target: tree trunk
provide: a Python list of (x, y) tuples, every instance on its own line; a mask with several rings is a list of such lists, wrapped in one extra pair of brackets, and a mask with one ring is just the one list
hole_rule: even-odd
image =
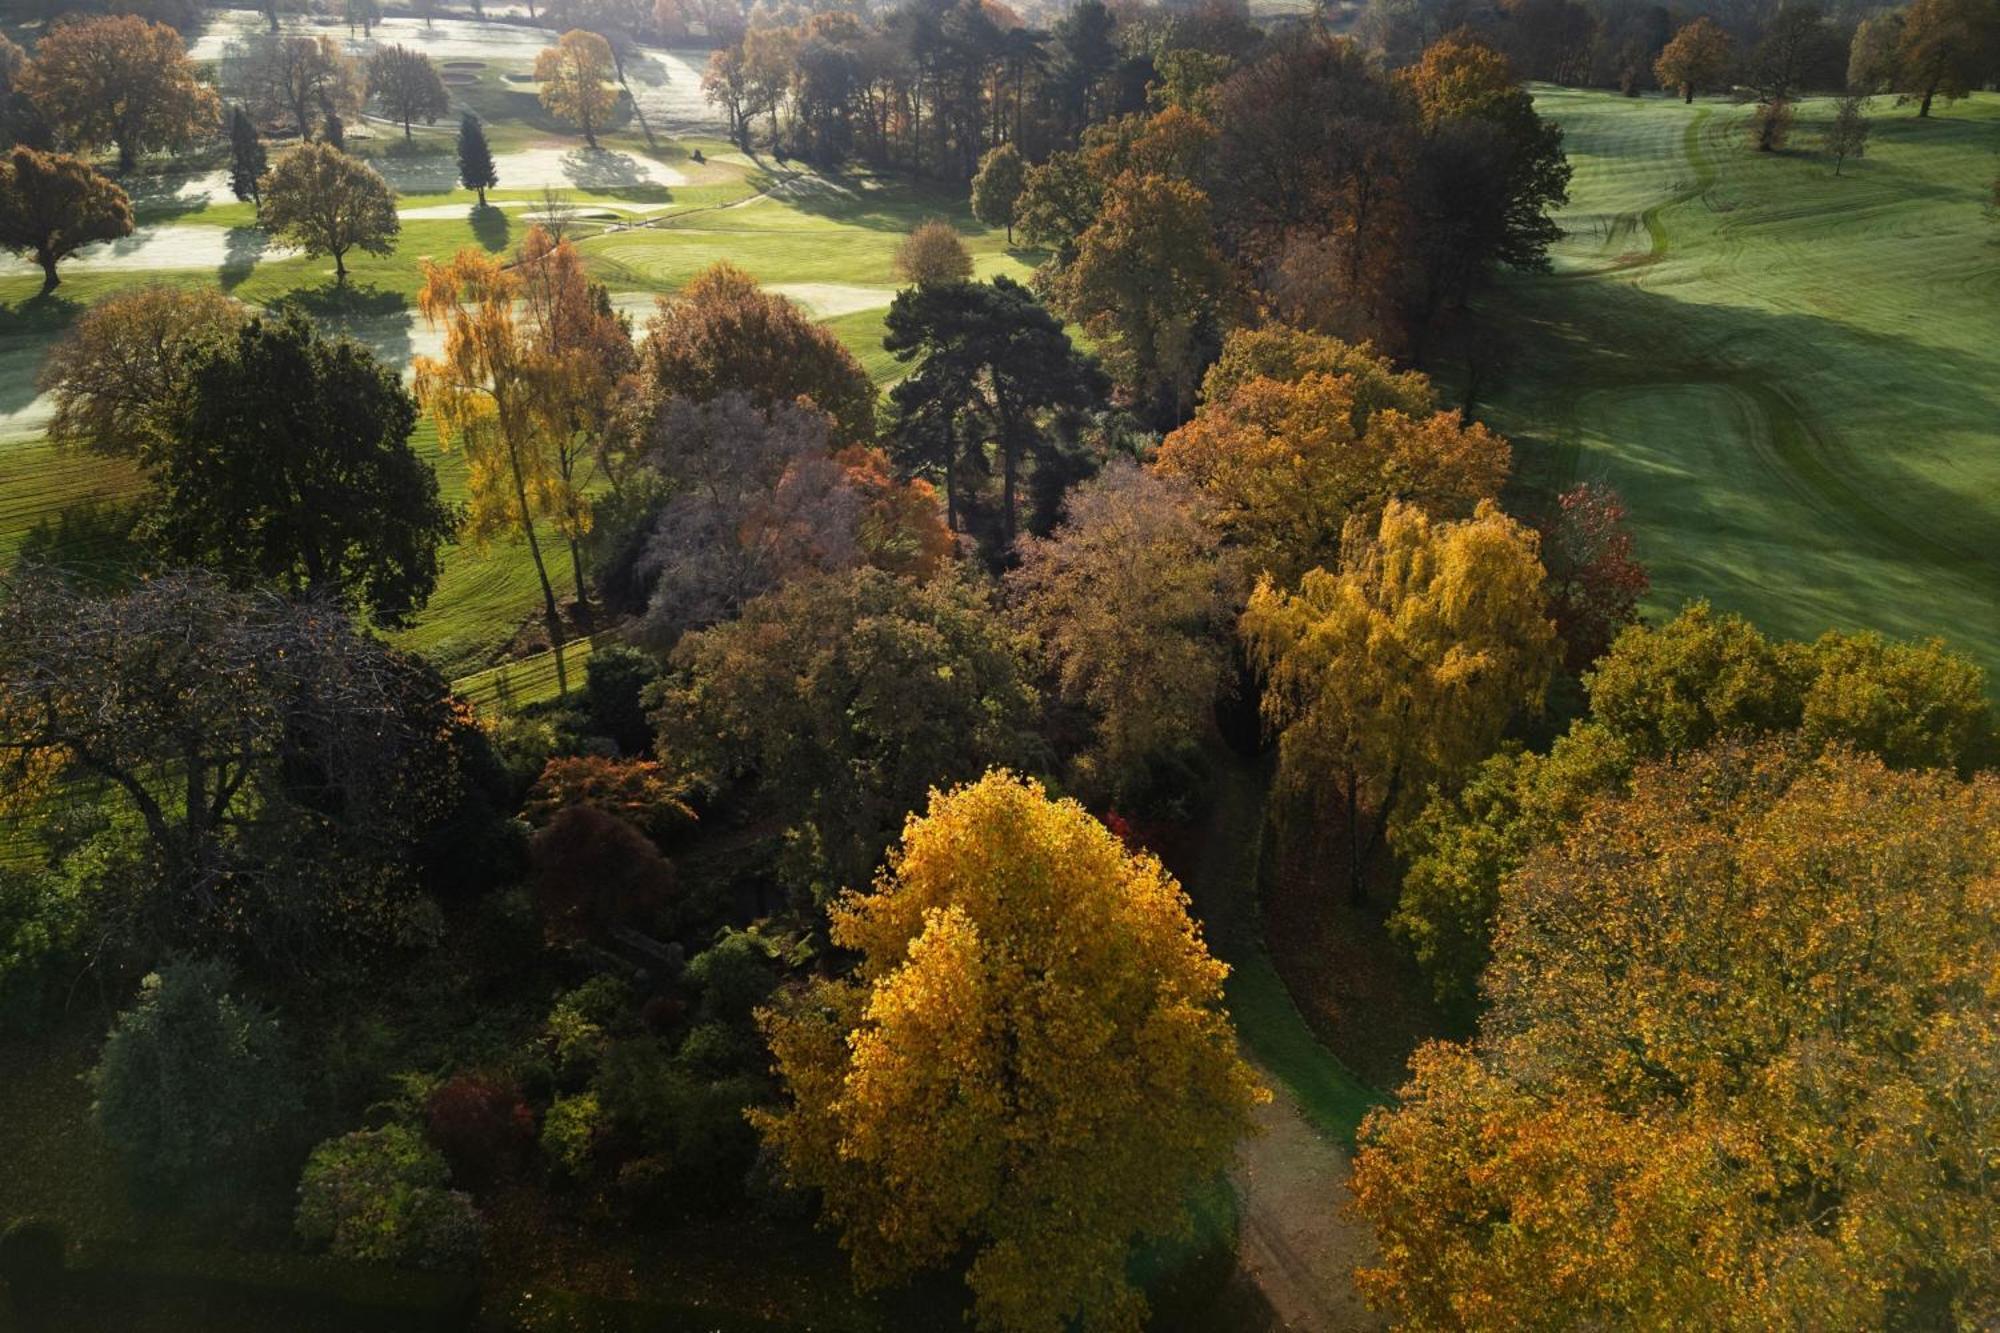
[(1918, 114), (1919, 118), (1929, 118), (1933, 101), (1937, 88), (1937, 84), (1934, 80), (1926, 89), (1923, 96)]
[(589, 600), (582, 565), (580, 542), (575, 536), (569, 536), (567, 540), (572, 562), (573, 577), (576, 591), (577, 607), (588, 608)]
[(121, 176), (130, 172), (136, 164), (136, 154), (127, 140), (121, 139), (118, 144), (118, 171)]
[(1691, 106), (1695, 91), (1693, 83), (1683, 84), (1684, 103)]
[(477, 187), (478, 202), (479, 207), (483, 209), (487, 207), (486, 187), (482, 186)]
[(38, 252), (37, 258), (44, 272), (44, 283), (41, 290), (41, 295), (45, 296), (52, 292), (59, 284), (57, 266), (58, 258), (49, 252)]
[(412, 139), (411, 120), (407, 116), (403, 122), (405, 131), (406, 143)]
[(337, 250), (332, 253), (336, 261), (336, 277), (337, 285), (344, 285), (347, 274), (344, 265), (344, 251)]

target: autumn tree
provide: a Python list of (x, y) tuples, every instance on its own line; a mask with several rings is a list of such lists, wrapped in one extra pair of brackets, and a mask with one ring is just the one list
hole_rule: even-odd
[(630, 401), (638, 395), (638, 359), (632, 343), (629, 319), (614, 310), (606, 287), (589, 281), (574, 246), (532, 226), (517, 253), (515, 266), (523, 308), (521, 325), (539, 361), (540, 411), (553, 467), (546, 499), (557, 528), (569, 546), (577, 603), (584, 607), (589, 601), (583, 569), (583, 542), (593, 522), (592, 486), (611, 477), (612, 435), (624, 427)]
[(912, 230), (899, 247), (894, 260), (895, 272), (907, 283), (914, 285), (937, 284), (968, 281), (973, 275), (972, 259), (956, 229), (944, 219), (928, 219)]
[(1021, 538), (1018, 566), (1006, 576), (1007, 595), (1019, 623), (1039, 649), (1061, 699), (1086, 712), (1094, 740), (1077, 768), (1081, 788), (1123, 801), (1144, 793), (1151, 765), (1183, 756), (1197, 745), (1206, 729), (1229, 661), (1229, 630), (1243, 594), (1240, 567), (1204, 514), (1204, 499), (1187, 484), (1124, 462), (1076, 488), (1067, 499), (1062, 522), (1048, 539)]
[(469, 473), (468, 533), (482, 542), (502, 533), (518, 534), (527, 546), (544, 598), (544, 617), (552, 640), (562, 642), (562, 621), (535, 523), (551, 510), (551, 497), (560, 484), (544, 426), (543, 387), (536, 351), (517, 314), (520, 279), (503, 260), (467, 246), (445, 263), (423, 259), (419, 307), (427, 323), (445, 334), (440, 357), (417, 356), (413, 364), (415, 396), (435, 424), (441, 447), (464, 449)]
[(311, 139), (313, 123), (329, 115), (358, 114), (364, 101), (365, 83), (361, 70), (342, 50), (334, 38), (323, 36), (281, 36), (274, 33), (256, 35), (225, 53), (222, 83), (259, 118), (267, 121), (289, 117), (302, 141)]
[(486, 191), (499, 183), (491, 150), (478, 117), (468, 111), (462, 118), (457, 141), (457, 157), (459, 182), (463, 187), (477, 192), (480, 207), (487, 207)]
[(1365, 1121), (1351, 1185), (1356, 1208), (1380, 1237), (1379, 1257), (1357, 1274), (1364, 1295), (1412, 1326), (1493, 1329), (1541, 1326), (1774, 1327), (1809, 1318), (1822, 1327), (1978, 1327), (2000, 1312), (2000, 1283), (1988, 1253), (1997, 1200), (1984, 1160), (2000, 1109), (2000, 781), (1891, 771), (1875, 758), (1838, 751), (1819, 756), (1772, 742), (1731, 744), (1639, 770), (1628, 793), (1593, 804), (1560, 842), (1535, 853), (1505, 888), (1477, 1045), (1434, 1043), (1419, 1052), (1396, 1104)]
[(418, 410), (397, 374), (351, 338), (325, 338), (302, 314), (280, 319), (254, 319), (238, 328), (233, 339), (209, 339), (197, 353), (170, 428), (171, 444), (157, 454), (154, 470), (157, 510), (148, 523), (171, 559), (274, 584), (290, 592), (364, 607), (380, 625), (399, 626), (426, 603), (440, 573), (439, 550), (454, 534), (458, 515), (440, 500), (435, 472), (410, 446)]
[(1181, 179), (1127, 172), (1109, 183), (1097, 218), (1078, 239), (1076, 259), (1063, 269), (1056, 290), (1061, 308), (1100, 341), (1113, 374), (1151, 420), (1177, 422), (1191, 403), (1210, 340), (1220, 340), (1214, 321), (1227, 292), (1228, 277), (1214, 240), (1207, 195)]
[(231, 152), (229, 179), (231, 191), (240, 202), (251, 202), (261, 211), (261, 179), (268, 169), (268, 157), (256, 127), (247, 113), (240, 105), (231, 109), (229, 120), (229, 133)]
[(1841, 175), (1846, 160), (1864, 156), (1870, 129), (1870, 122), (1864, 111), (1866, 98), (1859, 95), (1850, 95), (1837, 100), (1834, 119), (1827, 126), (1821, 135), (1823, 150), (1836, 161), (1836, 176)]
[(180, 148), (212, 132), (221, 110), (214, 92), (201, 81), (178, 33), (166, 25), (125, 14), (74, 20), (54, 26), (38, 42), (33, 60), (20, 78), (21, 89), (70, 144), (86, 153), (106, 144), (117, 146), (120, 172), (130, 172), (141, 152)]
[(1849, 91), (1866, 96), (1891, 91), (1898, 77), (1898, 50), (1901, 44), (1903, 16), (1899, 11), (1882, 11), (1862, 18), (1857, 25), (1851, 42), (1846, 82)]
[(1731, 44), (1728, 34), (1708, 16), (1700, 16), (1679, 28), (1654, 61), (1654, 74), (1662, 88), (1680, 90), (1684, 101), (1691, 104), (1697, 90), (1715, 88), (1721, 85), (1729, 70), (1731, 59)]
[(1001, 226), (1006, 229), (1007, 241), (1011, 246), (1020, 201), (1024, 188), (1027, 168), (1017, 148), (1010, 142), (989, 150), (972, 182), (970, 204), (975, 217), (988, 226)]
[(989, 282), (908, 288), (893, 301), (886, 319), (885, 350), (914, 368), (892, 391), (896, 455), (907, 470), (937, 477), (944, 483), (948, 521), (956, 530), (964, 510), (963, 467), (969, 458), (982, 471), (989, 442), (997, 454), (1002, 481), (1000, 539), (1003, 550), (1015, 540), (1022, 468), (1047, 443), (1041, 419), (1052, 410), (1085, 408), (1100, 398), (1106, 385), (1095, 364), (1075, 350), (1061, 324), (1024, 286), (1002, 275)]
[(329, 255), (335, 259), (337, 283), (346, 282), (345, 254), (356, 249), (379, 257), (390, 254), (401, 228), (392, 190), (374, 168), (326, 143), (301, 143), (282, 152), (260, 184), (264, 202), (263, 220), (274, 236), (297, 246), (310, 256)]
[(1621, 629), (1636, 618), (1637, 605), (1651, 584), (1645, 567), (1635, 559), (1624, 504), (1616, 492), (1599, 483), (1582, 483), (1559, 495), (1552, 509), (1537, 519), (1541, 558), (1547, 573), (1545, 585), (1549, 612), (1564, 646), (1565, 665), (1571, 672), (1579, 672), (1603, 654)]
[(1337, 572), (1310, 570), (1292, 594), (1261, 579), (1240, 622), (1242, 634), (1264, 682), (1260, 713), (1279, 741), (1279, 782), (1291, 795), (1336, 804), (1348, 847), (1351, 890), (1357, 903), (1365, 897), (1365, 869), (1389, 825), (1399, 817), (1404, 794), (1458, 782), (1493, 748), (1513, 714), (1539, 709), (1554, 657), (1554, 631), (1543, 610), (1542, 571), (1533, 534), (1484, 500), (1470, 520), (1434, 521), (1418, 508), (1391, 499), (1372, 538), (1357, 520)]
[(116, 293), (92, 305), (51, 349), (41, 369), (37, 387), (52, 396), (54, 410), (47, 432), (54, 444), (152, 463), (169, 438), (172, 414), (185, 389), (190, 369), (212, 347), (231, 339), (250, 314), (244, 306), (212, 288), (150, 285)]
[(129, 816), (142, 835), (141, 883), (106, 926), (151, 957), (170, 947), (240, 950), (286, 967), (308, 967), (341, 942), (424, 939), (426, 913), (412, 880), (413, 829), (457, 783), (456, 770), (439, 753), (463, 721), (449, 708), (442, 680), (352, 628), (334, 608), (261, 591), (234, 591), (207, 573), (166, 573), (106, 595), (89, 596), (52, 574), (16, 572), (0, 590), (0, 805), (41, 807), (56, 783), (78, 784)]
[(1178, 885), (1151, 855), (1134, 855), (1075, 802), (1051, 800), (1038, 784), (1000, 772), (933, 797), (924, 817), (912, 819), (871, 892), (846, 895), (833, 910), (833, 941), (862, 958), (855, 978), (819, 982), (760, 1017), (789, 1099), (781, 1109), (752, 1113), (792, 1184), (816, 1190), (864, 1286), (881, 1285), (968, 1254), (976, 1325), (1007, 1330), (1139, 1329), (1147, 1303), (1126, 1277), (1134, 1238), (1169, 1234), (1182, 1225), (1188, 1192), (1227, 1164), (1264, 1093), (1238, 1054), (1221, 993), (1227, 968), (1207, 954)]
[(58, 262), (86, 244), (131, 235), (134, 225), (130, 203), (124, 191), (77, 157), (17, 147), (0, 163), (0, 250), (31, 256), (44, 272), (43, 296), (53, 291), (59, 283)]
[(1658, 628), (1628, 627), (1586, 677), (1591, 711), (1545, 753), (1510, 751), (1488, 758), (1460, 793), (1436, 796), (1397, 838), (1408, 868), (1390, 928), (1411, 950), (1443, 1000), (1470, 1002), (1487, 960), (1502, 886), (1536, 848), (1558, 841), (1590, 801), (1625, 790), (1635, 766), (1646, 760), (1683, 755), (1722, 739), (1792, 734), (1815, 749), (1839, 744), (1872, 753), (1895, 767), (1938, 767), (1965, 772), (1992, 761), (1994, 736), (1983, 671), (1939, 642), (1899, 643), (1871, 634), (1828, 633), (1812, 643), (1772, 642), (1739, 617), (1717, 614), (1699, 602)]
[(647, 322), (642, 354), (650, 384), (659, 395), (705, 401), (731, 390), (742, 392), (757, 406), (764, 408), (804, 395), (835, 418), (845, 439), (865, 440), (873, 437), (875, 390), (872, 380), (838, 338), (783, 296), (761, 290), (749, 274), (722, 260), (697, 274), (675, 296), (659, 298), (657, 314)]
[(2000, 10), (1989, 0), (1914, 0), (1903, 13), (1895, 61), (1894, 89), (1901, 100), (1919, 103), (1918, 117), (1928, 117), (1936, 97), (1954, 101), (1979, 87), (1990, 77), (1996, 55), (2000, 53)]
[(1396, 371), (1368, 348), (1278, 326), (1234, 332), (1204, 379), (1203, 401), (1194, 419), (1166, 437), (1155, 466), (1199, 489), (1213, 505), (1215, 520), (1246, 556), (1251, 570), (1265, 572), (1284, 588), (1314, 565), (1333, 568), (1341, 561), (1343, 535), (1351, 518), (1362, 518), (1364, 532), (1392, 498), (1412, 502), (1441, 518), (1468, 517), (1477, 503), (1496, 496), (1509, 471), (1507, 441), (1438, 408), (1428, 380), (1420, 374)]
[(760, 805), (789, 826), (787, 878), (821, 898), (865, 882), (906, 815), (931, 787), (968, 778), (995, 764), (1020, 764), (1034, 755), (1030, 727), (1036, 698), (1017, 644), (978, 584), (948, 576), (921, 585), (868, 567), (845, 573), (801, 578), (747, 602), (738, 618), (682, 638), (655, 717), (659, 750), (706, 784), (752, 778)]
[(420, 119), (429, 125), (448, 112), (450, 103), (441, 75), (428, 55), (397, 45), (376, 48), (367, 64), (367, 95), (378, 103), (387, 117), (404, 125), (406, 141), (411, 138), (412, 121)]
[(604, 38), (592, 32), (571, 29), (537, 56), (535, 67), (542, 105), (550, 114), (573, 123), (581, 130), (590, 149), (597, 149), (596, 130), (607, 120), (616, 105), (617, 93), (607, 84), (612, 74), (612, 53)]

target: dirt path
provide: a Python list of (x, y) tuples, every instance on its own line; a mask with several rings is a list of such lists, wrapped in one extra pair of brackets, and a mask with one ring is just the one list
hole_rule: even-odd
[(1350, 1160), (1344, 1145), (1372, 1094), (1314, 1039), (1279, 980), (1264, 949), (1256, 889), (1262, 849), (1266, 782), (1253, 765), (1219, 754), (1205, 846), (1184, 880), (1211, 948), (1231, 964), (1230, 1004), (1245, 1051), (1274, 1097), (1257, 1115), (1260, 1132), (1244, 1142), (1231, 1178), (1240, 1202), (1238, 1270), (1223, 1296), (1215, 1326), (1234, 1330), (1287, 1330), (1291, 1333), (1335, 1333), (1384, 1327), (1354, 1293), (1350, 1273), (1373, 1256), (1373, 1237), (1365, 1226), (1342, 1218)]
[(1382, 1328), (1387, 1325), (1361, 1302), (1349, 1278), (1353, 1268), (1373, 1255), (1373, 1238), (1364, 1225), (1347, 1220), (1337, 1211), (1346, 1198), (1347, 1153), (1318, 1133), (1282, 1084), (1266, 1075), (1275, 1099), (1258, 1113), (1259, 1133), (1244, 1143), (1232, 1178), (1240, 1203), (1238, 1279), (1259, 1296), (1260, 1328), (1306, 1333)]

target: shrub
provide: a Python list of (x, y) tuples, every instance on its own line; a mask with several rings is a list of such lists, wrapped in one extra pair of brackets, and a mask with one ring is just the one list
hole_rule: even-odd
[(933, 218), (920, 223), (904, 240), (897, 251), (894, 262), (896, 272), (908, 282), (919, 285), (967, 281), (973, 276), (973, 262), (955, 228), (946, 220)]
[(40, 1029), (75, 975), (83, 969), (85, 938), (93, 917), (77, 878), (63, 872), (40, 874), (0, 871), (0, 1030), (31, 1033)]
[(629, 986), (617, 978), (599, 974), (558, 999), (545, 1025), (546, 1042), (559, 1078), (575, 1079), (594, 1069), (608, 1045), (613, 1030), (631, 1025), (636, 1000)]
[(636, 1039), (618, 1043), (607, 1053), (594, 1084), (605, 1116), (624, 1137), (639, 1146), (644, 1156), (659, 1158), (670, 1166), (677, 1202), (690, 1206), (714, 1206), (735, 1196), (757, 1152), (757, 1139), (743, 1113), (756, 1097), (761, 1085), (751, 1078), (739, 1076), (711, 1080), (670, 1058), (656, 1040)]
[(663, 846), (695, 822), (695, 815), (682, 799), (684, 793), (660, 764), (645, 760), (624, 760), (587, 756), (550, 758), (529, 797), (524, 813), (537, 825), (547, 825), (556, 814), (569, 807), (586, 806), (625, 821)]
[(299, 1236), (310, 1244), (327, 1246), (336, 1257), (445, 1268), (476, 1259), (481, 1243), (481, 1221), (468, 1195), (448, 1189), (449, 1170), (444, 1157), (405, 1125), (391, 1125), (378, 1130), (357, 1132), (324, 1142), (314, 1150), (301, 1177), (296, 1223)]
[(590, 1175), (594, 1156), (601, 1137), (604, 1118), (598, 1096), (595, 1092), (587, 1091), (577, 1095), (557, 1099), (544, 1118), (540, 1143), (545, 1154), (570, 1179), (582, 1181)]
[(628, 646), (614, 645), (596, 650), (586, 662), (584, 704), (590, 725), (596, 733), (614, 740), (623, 756), (642, 756), (650, 750), (653, 736), (642, 699), (644, 691), (660, 674), (659, 666), (649, 655)]
[(457, 1179), (471, 1186), (487, 1183), (516, 1160), (534, 1135), (534, 1115), (513, 1083), (482, 1074), (462, 1073), (437, 1086), (425, 1101), (425, 1116), (429, 1140), (443, 1153)]
[(590, 806), (576, 805), (561, 809), (531, 843), (536, 908), (546, 934), (554, 940), (579, 940), (600, 936), (619, 925), (650, 924), (670, 905), (675, 881), (672, 867), (647, 837), (627, 822)]
[(301, 1105), (275, 1020), (266, 1010), (228, 995), (229, 972), (222, 963), (204, 960), (173, 961), (145, 979), (137, 1003), (117, 1018), (92, 1077), (98, 1126), (120, 1153), (135, 1183), (150, 1194), (198, 1202), (210, 1202), (250, 1183), (282, 1157), (286, 1131)]
[(684, 976), (700, 993), (698, 1016), (704, 1022), (748, 1022), (755, 1007), (768, 997), (776, 981), (770, 944), (756, 933), (729, 929), (708, 949), (691, 960)]

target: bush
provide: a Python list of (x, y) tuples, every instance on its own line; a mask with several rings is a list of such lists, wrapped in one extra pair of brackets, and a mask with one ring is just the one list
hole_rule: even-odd
[(556, 940), (579, 940), (598, 937), (619, 926), (654, 925), (671, 903), (675, 880), (672, 867), (644, 834), (622, 820), (591, 807), (579, 805), (561, 809), (531, 843), (537, 913), (549, 938)]
[(607, 1054), (594, 1084), (605, 1116), (623, 1137), (639, 1146), (642, 1156), (658, 1158), (670, 1166), (676, 1201), (690, 1207), (719, 1205), (736, 1196), (757, 1152), (757, 1137), (743, 1114), (761, 1090), (759, 1081), (741, 1076), (711, 1080), (668, 1057), (657, 1040), (637, 1039), (618, 1043)]
[(429, 1141), (443, 1153), (457, 1179), (468, 1185), (485, 1185), (516, 1162), (534, 1136), (534, 1115), (513, 1083), (481, 1074), (464, 1073), (447, 1080), (432, 1091), (424, 1104)]
[(614, 976), (598, 975), (558, 999), (545, 1025), (545, 1037), (558, 1078), (578, 1080), (595, 1068), (615, 1031), (631, 1027), (636, 1001), (630, 987)]
[(119, 1151), (136, 1185), (154, 1197), (212, 1203), (253, 1182), (283, 1158), (288, 1131), (299, 1111), (300, 1099), (275, 1019), (261, 1008), (228, 995), (228, 968), (211, 960), (174, 961), (144, 979), (138, 1003), (117, 1018), (92, 1077), (97, 1124)]
[(620, 644), (597, 649), (587, 661), (583, 703), (591, 730), (614, 741), (624, 756), (642, 756), (650, 751), (653, 735), (642, 700), (645, 689), (661, 675), (658, 664), (644, 652)]
[(725, 931), (714, 945), (690, 961), (684, 976), (701, 994), (697, 1013), (702, 1022), (725, 1023), (748, 1023), (753, 1010), (769, 996), (777, 980), (769, 943), (757, 934), (736, 930)]
[(94, 915), (75, 876), (61, 872), (40, 874), (0, 871), (0, 1030), (18, 1033), (38, 1032), (56, 1008), (75, 976), (83, 970), (85, 941)]
[(342, 1258), (398, 1263), (421, 1267), (446, 1267), (470, 1263), (479, 1254), (482, 1224), (468, 1194), (448, 1189), (449, 1171), (445, 1158), (405, 1125), (391, 1125), (378, 1130), (357, 1132), (324, 1142), (312, 1153), (300, 1181), (296, 1228), (301, 1238)]
[(577, 1095), (557, 1099), (544, 1118), (540, 1142), (545, 1155), (571, 1180), (582, 1181), (589, 1177), (602, 1132), (604, 1119), (599, 1098), (595, 1092), (587, 1091)]
[(547, 825), (556, 814), (569, 807), (586, 806), (625, 821), (662, 846), (696, 823), (694, 814), (684, 801), (682, 788), (670, 780), (663, 766), (648, 760), (624, 760), (595, 757), (560, 757), (549, 760), (529, 796), (524, 813), (537, 825)]

